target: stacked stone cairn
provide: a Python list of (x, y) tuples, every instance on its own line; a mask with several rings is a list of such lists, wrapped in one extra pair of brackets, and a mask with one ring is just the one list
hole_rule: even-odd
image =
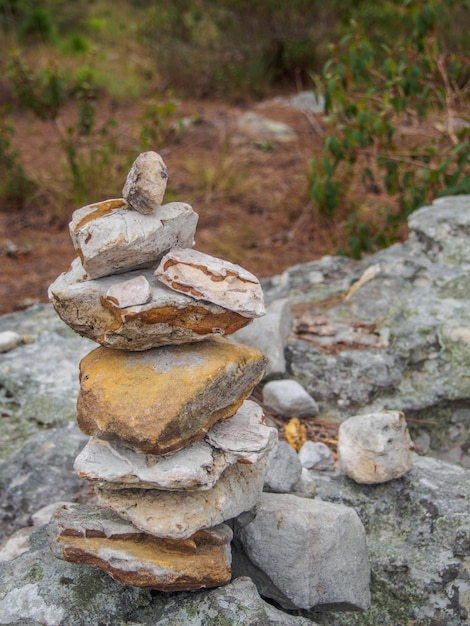
[(81, 360), (77, 418), (80, 429), (91, 438), (75, 461), (75, 472), (94, 485), (99, 505), (66, 505), (57, 510), (48, 528), (51, 550), (60, 559), (97, 566), (122, 583), (165, 591), (198, 589), (226, 584), (231, 580), (231, 528), (226, 522), (253, 508), (261, 496), (268, 454), (277, 440), (277, 430), (265, 425), (261, 407), (247, 398), (262, 376), (267, 361), (261, 352), (224, 338), (264, 313), (263, 295), (258, 279), (240, 267), (192, 249), (198, 216), (188, 204), (177, 202), (162, 204), (167, 178), (165, 163), (156, 152), (141, 153), (132, 167), (123, 190), (123, 198), (104, 201), (76, 210), (69, 226), (77, 256), (68, 272), (61, 274), (50, 287), (49, 295), (59, 316), (78, 333), (101, 344)]

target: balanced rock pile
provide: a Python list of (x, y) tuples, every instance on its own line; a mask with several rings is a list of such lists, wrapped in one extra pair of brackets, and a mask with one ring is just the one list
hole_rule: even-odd
[(188, 204), (176, 202), (162, 205), (168, 171), (159, 154), (149, 152), (141, 154), (131, 168), (122, 197), (76, 210), (69, 229), (78, 256), (67, 273), (61, 274), (50, 287), (50, 297), (59, 316), (78, 333), (102, 344), (81, 360), (77, 419), (81, 430), (92, 438), (74, 462), (77, 474), (94, 483), (100, 506), (70, 505), (58, 509), (48, 529), (51, 548), (58, 558), (98, 566), (122, 583), (162, 590), (188, 590), (225, 584), (231, 580), (231, 528), (224, 522), (252, 509), (261, 496), (268, 453), (277, 440), (277, 431), (265, 425), (261, 407), (246, 399), (261, 378), (267, 361), (261, 352), (224, 338), (264, 313), (263, 295), (258, 279), (241, 267), (192, 250), (198, 216)]

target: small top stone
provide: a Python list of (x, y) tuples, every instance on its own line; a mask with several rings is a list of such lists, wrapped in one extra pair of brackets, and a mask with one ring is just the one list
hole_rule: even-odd
[(166, 187), (168, 176), (167, 169), (161, 156), (154, 151), (149, 151), (140, 154), (135, 161), (129, 173), (125, 184), (122, 191), (123, 196), (132, 208), (143, 214), (148, 214), (159, 207), (162, 203)]

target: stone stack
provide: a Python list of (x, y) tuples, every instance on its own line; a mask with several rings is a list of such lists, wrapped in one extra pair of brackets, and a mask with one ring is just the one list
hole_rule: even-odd
[(58, 315), (78, 333), (102, 344), (81, 360), (77, 418), (80, 427), (91, 438), (74, 463), (77, 474), (94, 484), (100, 505), (68, 505), (58, 509), (49, 526), (50, 547), (59, 559), (98, 566), (122, 583), (167, 591), (218, 586), (231, 581), (231, 528), (225, 522), (252, 508), (260, 499), (269, 451), (277, 440), (277, 430), (266, 426), (261, 408), (247, 398), (262, 376), (267, 361), (261, 352), (224, 338), (264, 313), (263, 296), (258, 279), (240, 267), (192, 249), (198, 216), (188, 204), (176, 202), (162, 205), (167, 179), (167, 170), (160, 156), (152, 152), (141, 154), (132, 167), (123, 190), (123, 198), (105, 201), (75, 211), (69, 229), (78, 256), (67, 273), (60, 275), (48, 290)]

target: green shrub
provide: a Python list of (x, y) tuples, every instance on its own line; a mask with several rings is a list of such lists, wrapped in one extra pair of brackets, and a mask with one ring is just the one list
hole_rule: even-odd
[(27, 177), (24, 169), (20, 162), (18, 152), (12, 148), (11, 139), (14, 133), (13, 125), (8, 117), (5, 106), (0, 112), (0, 210), (5, 211), (10, 211), (23, 208), (33, 193), (35, 189), (33, 182)]

